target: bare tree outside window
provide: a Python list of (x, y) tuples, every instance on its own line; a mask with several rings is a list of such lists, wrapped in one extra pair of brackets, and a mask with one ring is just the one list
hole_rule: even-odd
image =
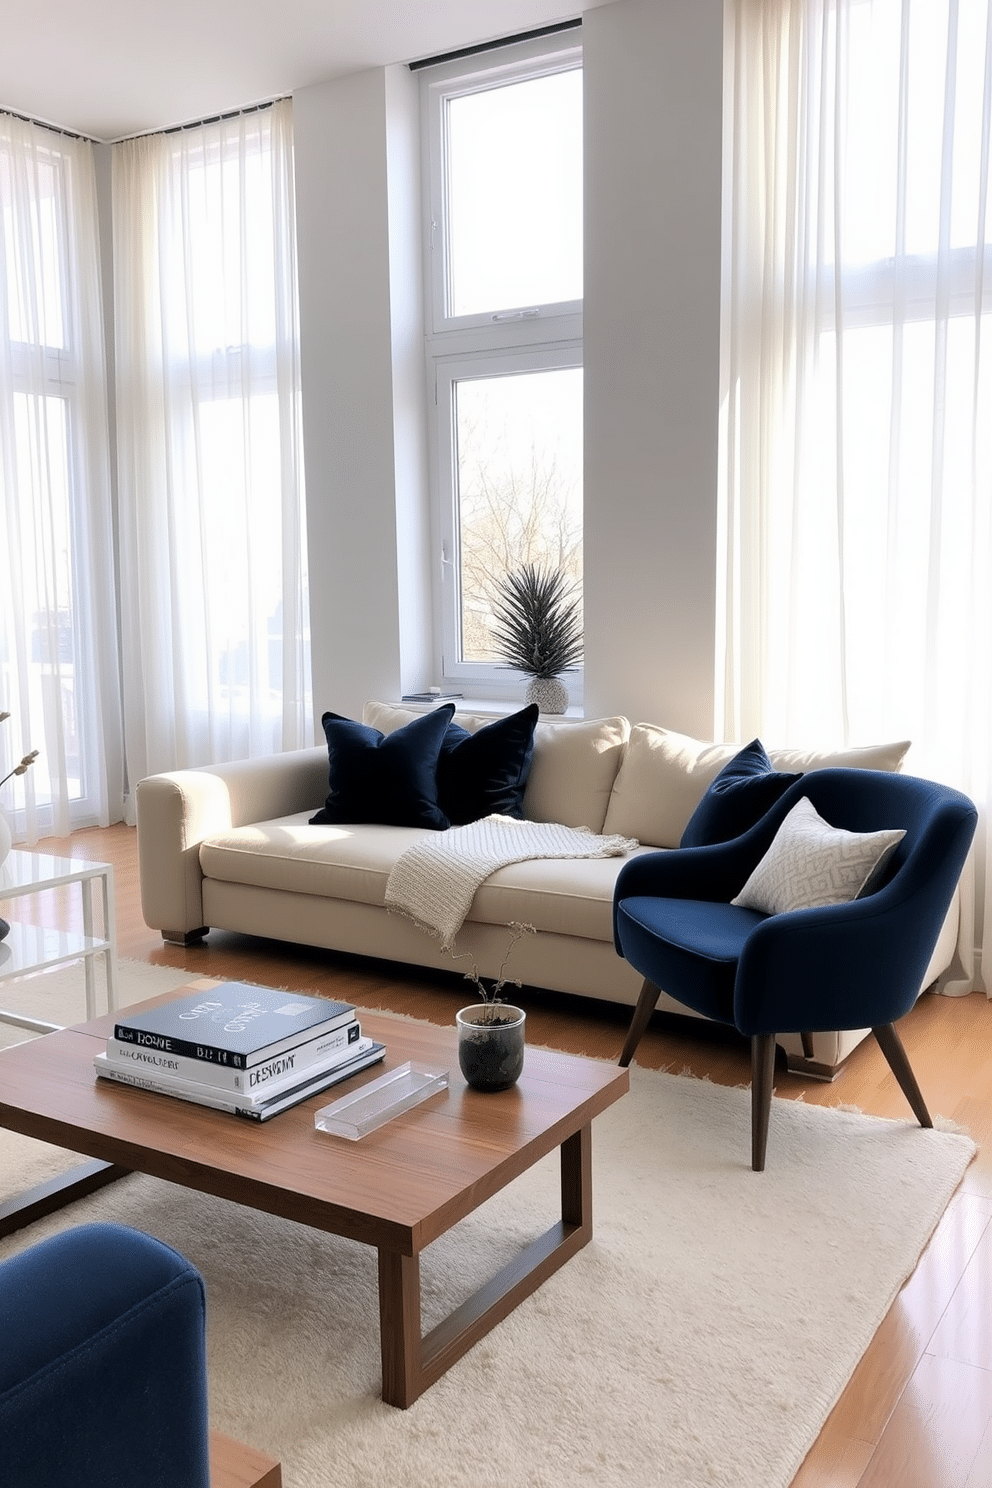
[(563, 572), (580, 602), (582, 585), (581, 368), (570, 368), (459, 382), (456, 391), (462, 646), (463, 661), (491, 663), (499, 659), (492, 642), (493, 601), (502, 578), (527, 564)]

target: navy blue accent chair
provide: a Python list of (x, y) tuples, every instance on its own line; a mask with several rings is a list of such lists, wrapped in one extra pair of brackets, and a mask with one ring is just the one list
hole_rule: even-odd
[(188, 1261), (160, 1241), (121, 1225), (90, 1224), (56, 1235), (0, 1263), (0, 1484), (13, 1488), (209, 1488), (209, 1447), (205, 1345), (205, 1301), (202, 1277)]
[[(933, 1125), (894, 1024), (916, 1001), (974, 835), (978, 816), (973, 802), (956, 790), (912, 776), (856, 769), (825, 769), (805, 774), (747, 833), (721, 844), (647, 854), (626, 864), (617, 878), (613, 910), (615, 948), (645, 979), (619, 1062), (628, 1066), (662, 991), (678, 1002), (751, 1038), (752, 1058), (752, 1168), (764, 1169), (773, 1084), (776, 1035), (870, 1028), (921, 1125)], [(770, 915), (731, 904), (765, 853), (785, 816), (804, 795), (830, 825), (861, 833), (903, 827), (905, 835), (889, 859), (874, 891), (847, 903)]]

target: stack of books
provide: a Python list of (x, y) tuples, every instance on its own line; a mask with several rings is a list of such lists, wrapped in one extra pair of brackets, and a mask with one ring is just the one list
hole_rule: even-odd
[(385, 1046), (363, 1036), (354, 1005), (237, 982), (228, 982), (154, 1007), (121, 1012), (105, 1051), (95, 1056), (94, 1065), (100, 1077), (263, 1121), (384, 1058)]

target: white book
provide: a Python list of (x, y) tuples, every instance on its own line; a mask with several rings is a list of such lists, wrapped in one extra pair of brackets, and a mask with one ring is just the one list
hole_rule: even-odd
[(346, 1060), (359, 1050), (361, 1039), (360, 1023), (353, 1019), (348, 1024), (303, 1042), (258, 1064), (245, 1068), (213, 1063), (188, 1056), (111, 1038), (107, 1040), (106, 1052), (108, 1060), (123, 1067), (151, 1075), (156, 1073), (242, 1094), (255, 1094), (292, 1074), (298, 1076), (315, 1065), (326, 1067), (331, 1059)]
[(301, 1074), (292, 1075), (254, 1095), (240, 1093), (210, 1085), (115, 1063), (104, 1053), (96, 1054), (93, 1063), (98, 1076), (138, 1088), (171, 1095), (196, 1103), (261, 1119), (326, 1088), (383, 1056), (385, 1048), (368, 1037), (353, 1045), (346, 1059), (333, 1058), (329, 1064), (313, 1066)]

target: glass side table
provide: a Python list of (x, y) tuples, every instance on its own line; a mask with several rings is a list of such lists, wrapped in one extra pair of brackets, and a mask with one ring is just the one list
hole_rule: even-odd
[[(0, 983), (49, 967), (82, 959), (84, 963), (87, 1021), (97, 1016), (94, 959), (104, 956), (108, 1012), (117, 1007), (116, 970), (116, 941), (112, 864), (24, 851), (12, 850), (0, 865), (0, 911), (10, 923), (10, 932), (0, 943)], [(81, 889), (83, 934), (12, 921), (8, 912), (11, 900), (76, 883)], [(57, 1030), (61, 1026), (0, 1009), (0, 1022), (43, 1033)], [(98, 928), (94, 920), (94, 902), (99, 885), (102, 913)]]

